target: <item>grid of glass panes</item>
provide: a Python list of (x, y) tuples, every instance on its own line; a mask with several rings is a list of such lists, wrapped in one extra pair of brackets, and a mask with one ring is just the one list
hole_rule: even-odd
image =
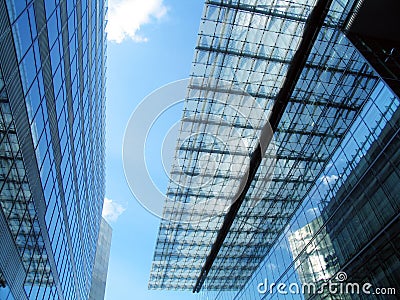
[(39, 225), (30, 191), (14, 124), (6, 91), (2, 77), (0, 72), (0, 159), (1, 163), (0, 176), (0, 207), (8, 225), (23, 266), (26, 272), (26, 282), (30, 284), (29, 289), (25, 291), (30, 294), (30, 289), (37, 290), (40, 285), (47, 289), (53, 294), (55, 291), (53, 284), (54, 280), (52, 275)]
[[(268, 186), (268, 195), (254, 208), (254, 198), (260, 198), (260, 191), (264, 186), (265, 168), (260, 168), (241, 210), (205, 284), (210, 289), (236, 289), (242, 286), (265, 255), (297, 206), (313, 183), (335, 147), (368, 95), (375, 81), (365, 63), (344, 37), (335, 30), (337, 24), (343, 22), (351, 6), (349, 2), (334, 1), (325, 26), (314, 47), (275, 137), (276, 153), (268, 153), (277, 157), (277, 172)], [(234, 135), (237, 131), (242, 138), (237, 144), (246, 139), (247, 151), (236, 153), (233, 161), (240, 165), (246, 162), (258, 139), (258, 134), (266, 118), (251, 119), (251, 114), (243, 115), (244, 122), (224, 108), (232, 102), (215, 103), (215, 98), (209, 96), (211, 78), (218, 82), (240, 82), (240, 87), (255, 99), (252, 109), (262, 107), (266, 116), (284, 79), (287, 68), (300, 40), (304, 23), (313, 3), (292, 3), (276, 1), (269, 6), (258, 3), (235, 3), (207, 1), (201, 26), (182, 127), (184, 137), (197, 131)], [(217, 234), (222, 218), (218, 216), (204, 226), (183, 225), (175, 226), (163, 222), (160, 228), (170, 229), (171, 235), (159, 237), (149, 287), (154, 288), (192, 288), (193, 284)], [(182, 149), (184, 154), (178, 153), (175, 161), (182, 160), (173, 167), (174, 175), (183, 175), (176, 171), (182, 166), (194, 174), (201, 152), (217, 153), (214, 143), (206, 144), (201, 136), (195, 147)], [(220, 193), (217, 183), (209, 186), (209, 190), (200, 195), (189, 191), (192, 183), (187, 177), (172, 177), (180, 184), (184, 182), (186, 189), (172, 183), (169, 190), (170, 196), (179, 195), (176, 199), (197, 203), (203, 199), (211, 198)], [(235, 111), (246, 110), (246, 102), (232, 101)], [(216, 176), (229, 186), (228, 179), (237, 178), (241, 173), (233, 173), (229, 176)], [(168, 208), (168, 213), (181, 212), (172, 200)], [(193, 214), (188, 211), (181, 221), (192, 220)], [(232, 98), (232, 91), (225, 89), (227, 94)], [(203, 164), (209, 163), (209, 157), (205, 157)], [(172, 253), (176, 256), (172, 260), (168, 257)], [(220, 129), (227, 126), (231, 131)], [(170, 252), (179, 248), (179, 252)], [(193, 274), (197, 267), (198, 273)]]
[[(244, 202), (220, 252), (220, 259), (216, 261), (207, 278), (207, 289), (238, 289), (245, 283), (285, 227), (296, 208), (319, 177), (321, 170), (371, 92), (377, 80), (364, 60), (341, 33), (331, 28), (324, 28), (322, 31), (293, 94), (295, 99), (303, 99), (302, 101), (294, 100), (287, 107), (275, 137), (277, 162), (275, 174), (272, 178), (263, 198), (256, 207), (247, 207)], [(254, 184), (247, 194), (248, 204), (255, 197), (255, 193), (260, 193), (260, 188)], [(323, 56), (329, 58), (322, 62), (318, 56), (313, 54), (324, 49)], [(231, 248), (236, 244), (245, 244), (245, 247)]]
[[(210, 299), (272, 299), (279, 298), (278, 293), (260, 295), (257, 290), (257, 285), (266, 279), (270, 282), (294, 283), (301, 284), (306, 277), (311, 284), (321, 277), (327, 279), (332, 278), (340, 268), (342, 262), (361, 249), (363, 244), (379, 231), (380, 226), (390, 220), (400, 208), (396, 192), (397, 186), (396, 182), (400, 177), (400, 170), (395, 157), (388, 157), (385, 153), (388, 143), (393, 143), (400, 130), (400, 101), (382, 81), (374, 89), (367, 102), (334, 154), (329, 160), (328, 164), (289, 225), (275, 242), (269, 253), (244, 287), (233, 298), (231, 293), (207, 291), (203, 291), (203, 297)], [(354, 217), (355, 226), (351, 225), (351, 238), (342, 241), (339, 247), (332, 248), (332, 240), (338, 238), (329, 236), (328, 223), (341, 218), (339, 210), (332, 215), (326, 208), (343, 200), (362, 179), (369, 170), (366, 166), (376, 162), (377, 157), (384, 160), (385, 168), (390, 170), (378, 185), (374, 184), (373, 190), (378, 192), (367, 196), (370, 208), (364, 218)], [(310, 263), (312, 255), (324, 248), (326, 253), (318, 258), (323, 260)], [(295, 243), (296, 236), (303, 235), (307, 230), (311, 236), (299, 238)], [(380, 280), (390, 280), (390, 274), (382, 274)], [(400, 260), (391, 260), (394, 265), (398, 265)], [(328, 215), (331, 219), (327, 220), (322, 214)], [(346, 256), (336, 251), (340, 248)], [(385, 209), (378, 209), (384, 202)], [(367, 191), (369, 187), (365, 186), (363, 190)], [(331, 261), (326, 261), (328, 257), (332, 257)], [(309, 229), (311, 225), (316, 228)]]
[[(57, 269), (51, 270), (55, 275), (58, 295), (32, 279), (29, 273), (25, 281), (25, 290), (29, 299), (78, 299), (86, 299), (89, 294), (90, 282), (96, 247), (102, 204), (104, 197), (104, 182), (105, 62), (105, 1), (88, 0), (80, 1), (16, 1), (9, 0), (7, 6), (11, 28), (14, 39), (19, 73), (22, 85), (38, 170), (41, 176), (35, 180), (42, 186), (46, 208), (45, 222), (49, 235), (52, 252), (47, 254), (54, 260)], [(32, 272), (35, 271), (35, 264), (31, 264)], [(33, 207), (30, 213), (35, 213)]]
[[(182, 221), (178, 224), (173, 222), (162, 221), (160, 228), (149, 285), (150, 288), (174, 288), (191, 289), (221, 225), (223, 214), (237, 192), (237, 187), (245, 172), (243, 166), (248, 164), (250, 155), (257, 143), (260, 131), (264, 124), (272, 104), (271, 100), (277, 94), (286, 74), (288, 64), (292, 58), (300, 40), (304, 23), (314, 2), (273, 1), (269, 7), (256, 3), (243, 4), (207, 1), (205, 7), (184, 112), (175, 160), (171, 173), (172, 179), (166, 195), (173, 200), (166, 202), (164, 217)], [(252, 93), (265, 93), (267, 97), (253, 97)], [(188, 203), (183, 211), (181, 203)], [(213, 174), (206, 170), (218, 170)], [(221, 214), (212, 217), (217, 210)], [(257, 12), (252, 11), (253, 5)]]

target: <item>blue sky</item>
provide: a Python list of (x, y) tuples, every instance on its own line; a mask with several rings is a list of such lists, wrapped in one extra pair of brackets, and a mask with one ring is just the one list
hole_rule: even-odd
[(187, 1), (177, 0), (109, 0), (109, 6), (107, 76), (106, 163), (106, 200), (104, 213), (113, 228), (113, 235), (106, 293), (106, 300), (143, 299), (191, 299), (192, 293), (165, 291), (147, 291), (147, 285), (159, 223), (159, 219), (148, 212), (136, 201), (125, 180), (122, 161), (122, 147), (123, 135), (130, 116), (139, 102), (154, 90), (170, 82), (189, 77), (203, 5), (203, 0), (191, 0)]

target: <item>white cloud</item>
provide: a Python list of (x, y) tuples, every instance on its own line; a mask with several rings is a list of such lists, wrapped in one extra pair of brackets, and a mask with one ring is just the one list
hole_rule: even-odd
[(149, 39), (138, 34), (138, 32), (143, 24), (147, 24), (154, 20), (160, 20), (167, 12), (167, 7), (163, 4), (163, 0), (109, 0), (108, 11), (108, 22), (106, 30), (108, 34), (108, 40), (120, 43), (125, 39), (131, 39), (137, 42), (145, 42)]
[(320, 215), (320, 209), (319, 211), (318, 207), (315, 207), (308, 209), (306, 212), (308, 216), (308, 217), (313, 218), (314, 218)]
[(273, 271), (277, 269), (277, 265), (273, 263), (270, 262), (266, 264), (266, 268), (270, 271)]
[(104, 200), (102, 216), (106, 219), (107, 222), (116, 222), (119, 217), (126, 209), (124, 206), (110, 199), (106, 198)]
[(326, 176), (322, 176), (320, 179), (324, 185), (328, 185), (336, 181), (339, 177), (337, 175), (333, 175), (329, 176), (330, 175), (324, 175)]

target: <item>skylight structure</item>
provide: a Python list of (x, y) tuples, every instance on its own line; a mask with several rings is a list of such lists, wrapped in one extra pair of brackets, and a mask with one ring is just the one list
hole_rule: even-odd
[[(222, 1), (206, 1), (200, 27), (199, 34), (174, 162), (172, 167), (165, 208), (159, 231), (149, 283), (150, 289), (179, 289), (200, 291), (203, 286), (210, 290), (239, 290), (243, 287), (284, 230), (293, 215), (317, 180), (377, 83), (377, 76), (340, 30), (352, 11), (353, 1)], [(254, 164), (257, 154), (260, 160)]]

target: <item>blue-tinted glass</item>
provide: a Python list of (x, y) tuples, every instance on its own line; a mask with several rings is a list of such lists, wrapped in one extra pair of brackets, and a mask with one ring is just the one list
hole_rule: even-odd
[(13, 23), (16, 19), (26, 7), (26, 3), (25, 0), (7, 0), (6, 3), (7, 3), (7, 7), (9, 14), (11, 23)]
[(16, 42), (16, 48), (18, 61), (20, 61), (30, 46), (31, 44), (31, 40), (30, 31), (26, 29), (30, 28), (29, 22), (28, 13), (29, 12), (25, 11), (24, 12), (16, 21), (13, 25), (12, 27), (14, 39)]

